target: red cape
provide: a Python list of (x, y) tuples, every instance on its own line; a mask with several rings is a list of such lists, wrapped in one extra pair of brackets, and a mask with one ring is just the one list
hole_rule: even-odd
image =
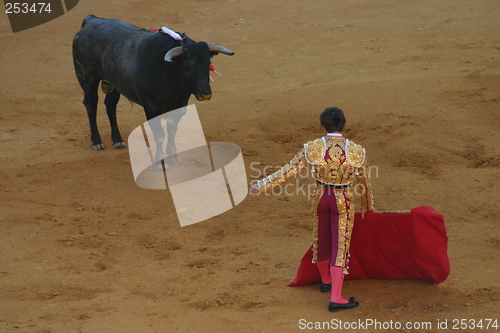
[[(344, 279), (420, 279), (435, 284), (442, 283), (450, 274), (450, 265), (447, 250), (448, 241), (443, 216), (432, 208), (424, 206), (412, 209), (410, 213), (398, 214), (385, 214), (372, 212), (366, 213), (364, 219), (357, 212), (351, 239), (349, 273)], [(312, 258), (312, 249), (310, 247), (302, 259), (296, 278), (287, 286), (296, 286), (307, 285), (321, 282), (320, 276), (317, 266), (311, 262)]]

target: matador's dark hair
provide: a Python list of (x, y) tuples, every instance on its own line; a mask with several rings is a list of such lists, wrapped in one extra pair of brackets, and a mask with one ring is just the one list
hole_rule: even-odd
[(327, 107), (320, 115), (320, 121), (321, 125), (325, 127), (328, 132), (341, 132), (343, 129), (346, 122), (346, 119), (343, 112), (340, 108), (336, 107)]

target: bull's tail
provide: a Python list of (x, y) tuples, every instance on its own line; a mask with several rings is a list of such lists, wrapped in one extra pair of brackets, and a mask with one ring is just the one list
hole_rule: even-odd
[(82, 25), (81, 27), (83, 28), (88, 22), (92, 20), (98, 18), (94, 15), (91, 14), (89, 15), (83, 20)]

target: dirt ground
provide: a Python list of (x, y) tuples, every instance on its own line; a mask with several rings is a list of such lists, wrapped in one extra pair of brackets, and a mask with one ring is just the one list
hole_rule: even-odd
[[(0, 14), (1, 75), (0, 88), (0, 233), (0, 332), (292, 332), (304, 330), (302, 323), (342, 321), (415, 322), (414, 328), (400, 329), (405, 332), (450, 332), (458, 320), (466, 319), (468, 326), (457, 331), (472, 331), (472, 320), (482, 320), (484, 332), (488, 319), (500, 319), (499, 257), (500, 253), (499, 211), (500, 121), (499, 115), (500, 87), (500, 3), (496, 0), (417, 0), (411, 1), (377, 0), (305, 1), (291, 0), (193, 1), (83, 0), (64, 16), (32, 29), (12, 34), (6, 14)], [(236, 142), (243, 150), (249, 182), (261, 176), (261, 169), (286, 163), (306, 141), (322, 136), (317, 115), (327, 106), (340, 106), (347, 114), (346, 136), (366, 147), (370, 164), (377, 167), (378, 174), (372, 179), (377, 210), (397, 210), (429, 205), (444, 215), (447, 225), (452, 275), (438, 287), (419, 280), (362, 280), (345, 282), (344, 296), (355, 296), (361, 303), (357, 309), (338, 313), (327, 312), (328, 296), (319, 293), (316, 286), (289, 288), (301, 257), (310, 244), (309, 204), (305, 195), (250, 196), (229, 212), (200, 223), (180, 228), (169, 191), (142, 189), (134, 183), (127, 150), (112, 150), (109, 125), (101, 102), (98, 121), (107, 150), (91, 151), (87, 118), (72, 63), (71, 42), (84, 17), (90, 13), (103, 17), (118, 18), (149, 29), (164, 26), (186, 33), (193, 39), (220, 43), (237, 53), (232, 57), (219, 55), (212, 61), (223, 77), (214, 77), (212, 101), (196, 103), (207, 141)], [(119, 123), (124, 137), (146, 120), (142, 108), (123, 99), (119, 103)], [(381, 332), (389, 330), (375, 326), (344, 331)], [(429, 321), (433, 326), (417, 325)]]

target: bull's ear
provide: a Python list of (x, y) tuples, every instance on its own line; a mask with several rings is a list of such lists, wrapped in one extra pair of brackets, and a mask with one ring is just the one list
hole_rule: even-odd
[(214, 56), (219, 54), (219, 52), (210, 52), (210, 58), (212, 58)]

